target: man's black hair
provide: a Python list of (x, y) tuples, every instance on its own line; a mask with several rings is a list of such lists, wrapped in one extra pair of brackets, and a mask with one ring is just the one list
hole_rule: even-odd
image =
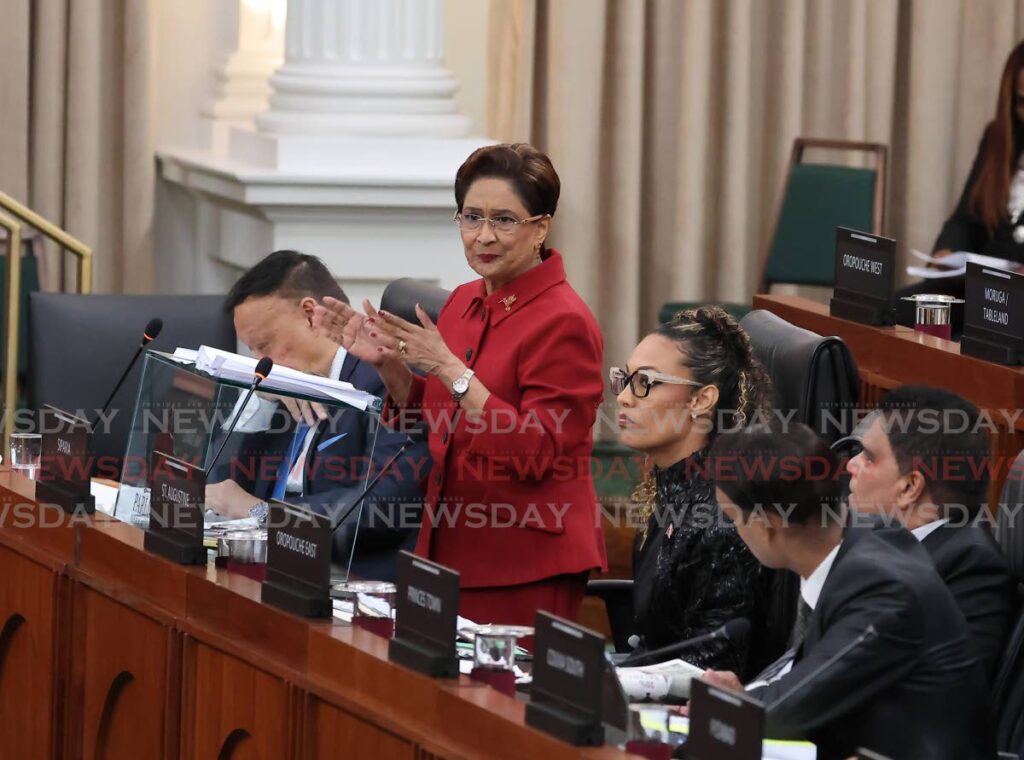
[(226, 298), (224, 310), (230, 313), (249, 298), (273, 295), (287, 299), (315, 298), (319, 302), (329, 296), (348, 303), (348, 298), (327, 267), (318, 257), (291, 250), (279, 250), (270, 254), (243, 274), (230, 290)]
[(840, 516), (840, 483), (837, 476), (840, 468), (838, 458), (825, 441), (804, 424), (790, 424), (784, 429), (777, 421), (770, 424), (756, 424), (733, 432), (725, 431), (716, 436), (709, 458), (716, 479), (715, 484), (746, 515), (757, 511), (765, 515), (773, 511), (790, 523), (803, 524), (816, 521), (823, 526), (836, 521)]

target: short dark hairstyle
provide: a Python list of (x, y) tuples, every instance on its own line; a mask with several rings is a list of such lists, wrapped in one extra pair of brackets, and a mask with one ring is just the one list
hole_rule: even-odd
[(882, 427), (888, 439), (901, 474), (905, 475), (916, 470), (925, 477), (928, 493), (937, 505), (959, 505), (973, 518), (985, 503), (989, 477), (990, 446), (984, 426), (980, 425), (980, 412), (976, 406), (958, 394), (942, 389), (920, 385), (904, 385), (891, 390), (881, 399)]
[(802, 524), (817, 519), (824, 525), (840, 520), (840, 465), (837, 456), (823, 440), (804, 424), (790, 424), (784, 427), (776, 421), (769, 424), (757, 424), (734, 431), (723, 431), (717, 436), (709, 457), (716, 478), (715, 483), (744, 514), (774, 511), (787, 522)]
[(230, 313), (249, 298), (273, 295), (287, 299), (315, 298), (319, 302), (329, 296), (348, 303), (348, 298), (327, 267), (318, 257), (291, 250), (280, 250), (272, 253), (244, 273), (231, 289), (226, 297), (225, 310)]
[(455, 196), (457, 208), (461, 212), (467, 191), (476, 180), (487, 177), (508, 180), (531, 215), (555, 214), (560, 193), (560, 180), (549, 157), (533, 145), (522, 143), (484, 146), (474, 151), (459, 168), (455, 181)]

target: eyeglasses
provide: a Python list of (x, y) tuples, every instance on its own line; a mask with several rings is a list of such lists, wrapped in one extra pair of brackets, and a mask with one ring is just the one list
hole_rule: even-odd
[(509, 234), (515, 231), (518, 226), (542, 220), (550, 216), (549, 214), (541, 214), (520, 220), (511, 215), (503, 214), (496, 217), (485, 217), (481, 215), (472, 213), (462, 213), (456, 212), (452, 219), (463, 231), (479, 231), (485, 222), (489, 223), (492, 229), (499, 233)]
[(702, 388), (704, 384), (691, 380), (664, 374), (650, 369), (639, 369), (631, 373), (619, 367), (612, 367), (609, 371), (609, 382), (612, 393), (617, 396), (622, 393), (628, 385), (636, 398), (646, 398), (654, 386), (660, 384), (688, 385)]

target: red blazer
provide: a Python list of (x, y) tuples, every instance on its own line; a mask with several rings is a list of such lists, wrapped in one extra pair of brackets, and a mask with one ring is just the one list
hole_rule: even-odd
[(477, 373), (473, 382), (482, 382), (491, 393), (481, 416), (473, 416), (456, 407), (449, 387), (436, 377), (416, 378), (405, 409), (387, 408), (384, 419), (405, 424), (418, 420), (426, 422), (433, 468), (428, 481), (423, 519), (416, 552), (460, 572), (462, 587), (502, 587), (606, 567), (604, 539), (590, 472), (592, 430), (603, 393), (602, 359), (603, 338), (593, 315), (567, 282), (561, 255), (553, 249), (547, 259), (488, 297), (482, 279), (455, 288), (440, 313), (437, 325), (449, 348)]

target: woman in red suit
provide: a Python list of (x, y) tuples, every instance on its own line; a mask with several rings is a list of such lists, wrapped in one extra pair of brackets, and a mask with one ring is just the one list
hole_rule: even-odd
[(433, 468), (429, 478), (417, 553), (461, 573), (461, 614), (478, 622), (533, 625), (538, 608), (575, 620), (590, 570), (605, 567), (604, 540), (590, 473), (593, 425), (602, 396), (602, 335), (591, 312), (567, 282), (561, 254), (544, 246), (560, 193), (560, 180), (547, 156), (528, 144), (487, 146), (474, 152), (459, 169), (455, 180), (456, 221), (469, 267), (481, 277), (455, 289), (442, 309), (436, 325), (417, 307), (418, 325), (365, 305), (365, 317), (345, 304), (327, 298), (314, 322), (358, 357), (375, 364), (388, 389), (385, 419), (427, 423)]

